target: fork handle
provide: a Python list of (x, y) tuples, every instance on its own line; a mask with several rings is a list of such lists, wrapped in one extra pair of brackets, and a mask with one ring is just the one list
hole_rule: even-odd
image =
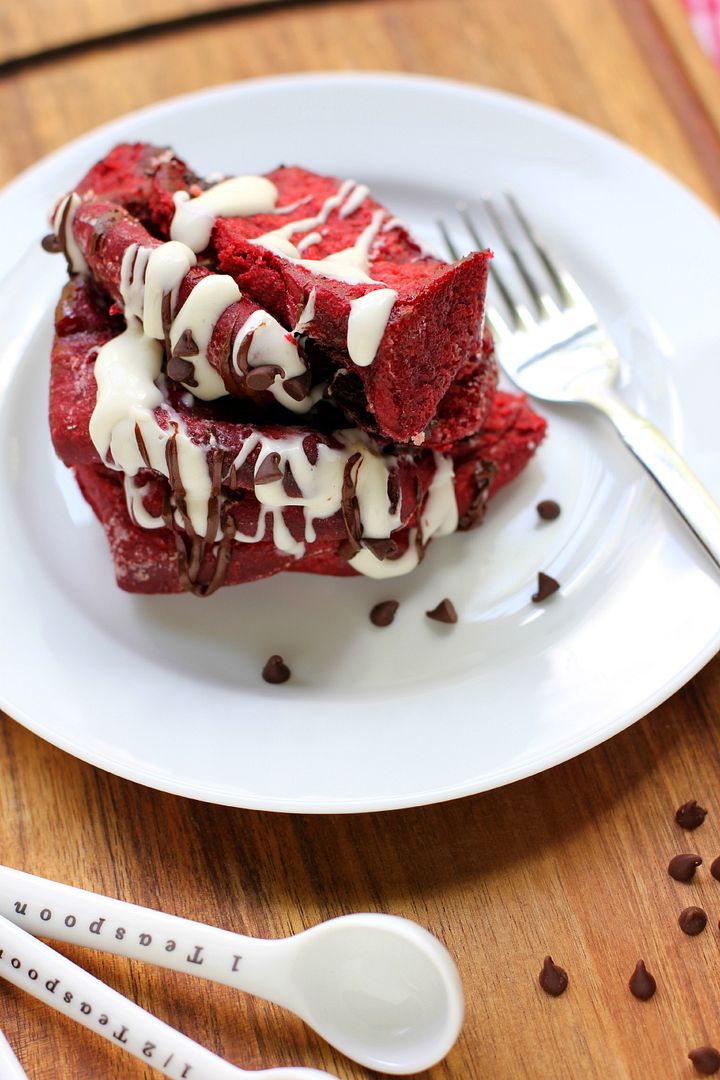
[(616, 395), (608, 393), (593, 399), (592, 403), (609, 418), (630, 450), (666, 495), (720, 570), (720, 507), (687, 464), (662, 433), (649, 421), (632, 410)]

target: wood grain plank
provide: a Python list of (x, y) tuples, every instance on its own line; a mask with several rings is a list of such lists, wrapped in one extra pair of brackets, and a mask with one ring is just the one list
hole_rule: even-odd
[(22, 4), (6, 4), (0, 7), (0, 65), (21, 61), (76, 45), (129, 34), (145, 29), (176, 25), (182, 23), (190, 24), (224, 12), (241, 12), (245, 9), (256, 9), (264, 5), (287, 4), (293, 0), (123, 0), (122, 4), (109, 0), (75, 0), (60, 7), (55, 0), (29, 0)]
[[(704, 1042), (720, 1043), (720, 984), (716, 978), (720, 887), (706, 869), (720, 850), (719, 768), (720, 658), (634, 728), (572, 762), (497, 792), (441, 806), (353, 817), (281, 816), (214, 807), (157, 793), (100, 772), (45, 744), (9, 720), (0, 721), (0, 841), (4, 863), (250, 934), (276, 937), (352, 910), (385, 910), (417, 919), (444, 939), (458, 961), (468, 997), (467, 1020), (458, 1046), (425, 1080), (554, 1080), (558, 1076), (608, 1080), (691, 1080), (687, 1049)], [(718, 191), (697, 142), (646, 61), (646, 46), (614, 0), (443, 0), (365, 0), (275, 10), (99, 48), (25, 67), (0, 79), (0, 182), (87, 128), (162, 97), (233, 79), (297, 70), (360, 68), (429, 72), (512, 90), (564, 109), (620, 136), (660, 163), (716, 206)], [(370, 1080), (371, 1074), (334, 1054), (298, 1020), (267, 1004), (183, 976), (64, 946), (62, 951), (209, 1047), (246, 1067), (299, 1063), (328, 1069), (344, 1080)], [(0, 1021), (33, 1080), (149, 1080), (155, 1075), (8, 986), (0, 991)], [(706, 859), (694, 884), (673, 883), (664, 870), (671, 855), (691, 845)], [(564, 998), (546, 998), (536, 981), (546, 951), (569, 971), (570, 987)], [(646, 1005), (631, 998), (626, 983), (640, 955), (658, 980), (658, 995)], [(710, 808), (708, 819), (696, 834), (683, 834), (673, 823), (674, 808), (693, 796)], [(702, 904), (711, 916), (705, 933), (695, 940), (682, 935), (675, 921), (682, 906)]]
[(693, 48), (691, 31), (688, 23), (683, 27), (676, 14), (672, 16), (670, 5), (663, 0), (616, 0), (648, 63), (668, 103), (675, 113), (716, 191), (720, 191), (720, 79), (715, 72), (707, 70), (709, 62), (696, 43)]

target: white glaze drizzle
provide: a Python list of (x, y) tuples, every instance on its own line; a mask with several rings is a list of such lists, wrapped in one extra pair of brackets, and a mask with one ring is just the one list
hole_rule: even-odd
[(381, 288), (367, 293), (351, 301), (347, 332), (347, 347), (350, 358), (356, 366), (369, 366), (374, 360), (385, 332), (390, 314), (398, 295), (393, 289)]
[(75, 192), (71, 192), (60, 201), (54, 214), (52, 223), (54, 232), (63, 244), (71, 273), (88, 274), (88, 265), (73, 233), (73, 223), (76, 212), (82, 201), (81, 197)]
[[(448, 456), (435, 452), (435, 470), (420, 517), (420, 528), (410, 530), (407, 550), (397, 559), (378, 559), (370, 548), (365, 547), (348, 561), (353, 569), (367, 576), (379, 579), (399, 576), (414, 570), (420, 559), (419, 538), (423, 547), (434, 537), (446, 535), (456, 530), (458, 523), (458, 511), (454, 485), (454, 471), (452, 459)], [(367, 529), (368, 536), (374, 535)]]
[(148, 529), (162, 528), (166, 525), (162, 516), (156, 517), (150, 514), (146, 509), (142, 501), (150, 486), (146, 483), (139, 486), (134, 477), (125, 475), (123, 481), (128, 511), (134, 523), (141, 528)]
[(156, 383), (161, 374), (164, 351), (160, 343), (146, 336), (138, 319), (130, 315), (126, 330), (102, 346), (96, 357), (94, 371), (98, 392), (90, 424), (90, 436), (101, 459), (110, 467), (132, 478), (146, 465), (138, 444), (138, 432), (146, 450), (150, 468), (169, 479), (169, 470), (166, 458), (166, 444), (175, 435), (179, 476), (185, 490), (188, 516), (195, 532), (202, 537), (206, 534), (211, 483), (205, 449), (192, 443), (179, 418), (166, 407), (169, 423), (164, 430), (157, 421), (155, 410), (164, 405), (163, 395)]
[(339, 217), (344, 219), (356, 211), (362, 204), (369, 194), (369, 189), (365, 184), (356, 185), (354, 189), (339, 209)]
[(287, 467), (301, 493), (299, 497), (288, 496), (281, 479), (255, 485), (255, 495), (262, 507), (256, 532), (253, 536), (238, 533), (236, 538), (249, 542), (258, 542), (266, 537), (268, 517), (270, 519), (274, 546), (299, 558), (305, 552), (305, 544), (294, 539), (284, 523), (282, 508), (289, 506), (303, 507), (305, 521), (304, 536), (305, 543), (312, 543), (316, 538), (314, 521), (331, 517), (341, 510), (343, 482), (347, 463), (355, 454), (361, 455), (353, 468), (353, 475), (363, 531), (373, 538), (386, 538), (401, 525), (400, 507), (391, 508), (388, 492), (388, 475), (396, 465), (396, 459), (380, 454), (372, 445), (368, 437), (357, 429), (346, 429), (333, 434), (341, 445), (340, 449), (318, 443), (316, 463), (310, 464), (303, 445), (305, 434), (276, 439), (258, 432), (247, 440), (233, 463), (238, 471), (251, 454), (259, 448), (255, 469), (256, 476), (268, 455), (276, 454), (278, 471), (284, 477)]
[(414, 528), (409, 531), (408, 549), (397, 559), (378, 559), (369, 548), (364, 547), (349, 560), (350, 566), (359, 573), (375, 579), (384, 579), (403, 575), (410, 572), (416, 568), (420, 560), (420, 553), (417, 541), (418, 530)]
[[(302, 259), (302, 251), (323, 239), (317, 229), (326, 223), (331, 213), (336, 210), (341, 218), (348, 217), (360, 207), (370, 193), (367, 186), (349, 179), (341, 183), (337, 191), (326, 198), (316, 215), (293, 220), (250, 241), (264, 247), (317, 275), (351, 284), (383, 284), (371, 277), (369, 271), (371, 247), (382, 227), (387, 213), (381, 209), (374, 210), (371, 220), (352, 246), (333, 253), (321, 259)], [(277, 188), (263, 177), (241, 177), (221, 182), (192, 200), (185, 191), (174, 195), (176, 210), (171, 227), (171, 237), (184, 240), (196, 253), (208, 245), (215, 216), (246, 216), (263, 212), (276, 212)], [(397, 295), (393, 290), (385, 289), (352, 301), (347, 334), (347, 345), (350, 358), (359, 366), (368, 366), (374, 360)], [(296, 244), (291, 240), (298, 233), (306, 233)], [(201, 391), (198, 396), (207, 398)]]
[[(132, 244), (125, 251), (121, 266), (120, 289), (127, 315), (141, 320), (146, 334), (155, 339), (163, 339), (162, 303), (164, 295), (170, 295), (171, 310), (175, 309), (180, 285), (188, 271), (196, 262), (196, 255), (183, 242), (171, 241), (153, 249)], [(208, 360), (207, 350), (216, 323), (228, 306), (241, 298), (241, 291), (230, 276), (217, 274), (201, 279), (194, 287), (169, 328), (170, 346), (175, 348), (184, 331), (189, 329), (199, 353), (188, 357), (193, 364), (195, 385), (192, 389), (195, 396), (203, 400), (216, 400), (228, 393), (222, 378)], [(257, 330), (249, 349), (249, 365), (272, 364), (282, 369), (268, 389), (279, 403), (295, 413), (304, 413), (311, 409), (322, 394), (323, 388), (317, 388), (300, 401), (295, 400), (284, 390), (283, 379), (305, 374), (306, 367), (291, 336), (269, 313), (257, 309), (246, 323), (233, 345), (233, 363), (238, 374), (242, 375), (236, 361), (242, 338), (252, 329)]]
[(296, 247), (298, 252), (300, 253), (304, 252), (307, 248), (316, 244), (322, 240), (322, 235), (319, 231), (314, 231), (307, 234), (307, 235), (297, 242)]
[(238, 362), (238, 354), (248, 335), (252, 335), (247, 354), (247, 363), (250, 368), (271, 365), (281, 368), (281, 373), (276, 375), (268, 390), (282, 406), (296, 413), (304, 413), (310, 410), (323, 394), (324, 385), (316, 386), (300, 401), (293, 399), (284, 388), (283, 381), (298, 376), (304, 375), (307, 369), (298, 352), (296, 342), (284, 327), (265, 311), (258, 309), (249, 316), (235, 337), (232, 354), (232, 365), (241, 378), (243, 374)]
[(448, 535), (457, 529), (459, 519), (454, 482), (454, 469), (452, 459), (448, 456), (434, 452), (435, 470), (420, 517), (420, 533), (424, 545), (434, 537)]
[(183, 242), (195, 253), (203, 251), (209, 244), (214, 223), (217, 217), (247, 216), (272, 212), (275, 208), (278, 194), (276, 186), (267, 177), (255, 176), (240, 176), (221, 181), (192, 199), (187, 191), (179, 191), (174, 194), (175, 211), (170, 230), (171, 239)]
[(314, 319), (316, 307), (316, 288), (313, 287), (293, 329), (294, 334), (302, 334)]
[(198, 348), (197, 354), (188, 357), (194, 368), (194, 379), (198, 384), (192, 388), (193, 394), (203, 400), (215, 400), (228, 394), (222, 378), (216, 369), (209, 362), (207, 352), (214, 328), (224, 311), (241, 297), (240, 289), (229, 275), (213, 274), (203, 278), (195, 285), (173, 321), (170, 331), (170, 346), (174, 351), (185, 330), (190, 332)]

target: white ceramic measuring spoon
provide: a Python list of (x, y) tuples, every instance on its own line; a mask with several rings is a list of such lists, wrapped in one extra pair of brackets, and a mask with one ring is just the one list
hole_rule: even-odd
[(290, 1009), (345, 1055), (370, 1068), (392, 1074), (408, 1074), (423, 1071), (443, 1058), (454, 1044), (461, 1026), (464, 1008), (463, 992), (455, 963), (441, 942), (414, 922), (385, 914), (358, 914), (335, 918), (289, 938), (270, 940), (252, 938), (116, 900), (0, 866), (0, 912), (32, 933), (142, 960), (209, 979), (251, 993)]
[(0, 1030), (0, 1076), (5, 1080), (28, 1080), (27, 1074), (22, 1067), (3, 1032)]
[(237, 1080), (241, 1077), (269, 1080), (330, 1080), (332, 1074), (311, 1069), (283, 1067), (257, 1071), (242, 1070), (186, 1037), (5, 918), (0, 915), (0, 976), (60, 1012), (72, 1018), (173, 1080)]

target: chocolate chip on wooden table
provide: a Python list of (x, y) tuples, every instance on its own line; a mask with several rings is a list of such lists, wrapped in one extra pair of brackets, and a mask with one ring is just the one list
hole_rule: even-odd
[(378, 627), (388, 627), (394, 620), (395, 615), (399, 606), (399, 602), (395, 600), (386, 600), (375, 605), (371, 610), (370, 615), (370, 619), (373, 624)]
[(559, 590), (560, 586), (559, 582), (549, 575), (543, 572), (538, 572), (538, 587), (537, 592), (533, 594), (531, 599), (535, 603), (541, 602)]
[(705, 928), (707, 923), (707, 915), (704, 910), (696, 906), (691, 906), (683, 909), (678, 918), (678, 923), (682, 931), (689, 936), (695, 936), (702, 932)]
[(715, 879), (720, 881), (720, 855), (711, 863), (710, 870), (711, 874)]
[(433, 620), (448, 624), (457, 624), (458, 618), (454, 605), (449, 599), (445, 598), (432, 610), (426, 612), (426, 616)]
[(537, 505), (536, 509), (539, 516), (542, 520), (554, 520), (558, 518), (561, 512), (560, 505), (554, 500), (549, 499), (540, 501)]
[(699, 827), (704, 821), (707, 814), (707, 810), (699, 806), (695, 800), (690, 800), (679, 807), (676, 812), (675, 816), (675, 820), (678, 825), (684, 829), (689, 830), (693, 830)]
[(553, 962), (552, 957), (548, 955), (544, 958), (543, 966), (538, 977), (539, 983), (542, 989), (548, 994), (555, 997), (559, 996), (567, 989), (568, 983), (568, 976), (566, 971)]
[(692, 1050), (688, 1053), (688, 1057), (699, 1074), (706, 1075), (713, 1075), (720, 1070), (720, 1053), (713, 1047), (707, 1046), (703, 1046)]
[(629, 980), (628, 985), (631, 992), (638, 1000), (646, 1001), (653, 997), (657, 988), (655, 979), (652, 974), (648, 972), (642, 959), (640, 959), (637, 963), (632, 975)]
[(268, 660), (264, 666), (262, 672), (263, 679), (267, 682), (273, 684), (280, 684), (285, 682), (291, 677), (291, 672), (288, 666), (284, 662), (281, 656), (274, 654)]
[(668, 873), (674, 880), (687, 883), (693, 879), (697, 867), (701, 865), (703, 861), (701, 857), (695, 854), (685, 853), (674, 856), (668, 864)]

